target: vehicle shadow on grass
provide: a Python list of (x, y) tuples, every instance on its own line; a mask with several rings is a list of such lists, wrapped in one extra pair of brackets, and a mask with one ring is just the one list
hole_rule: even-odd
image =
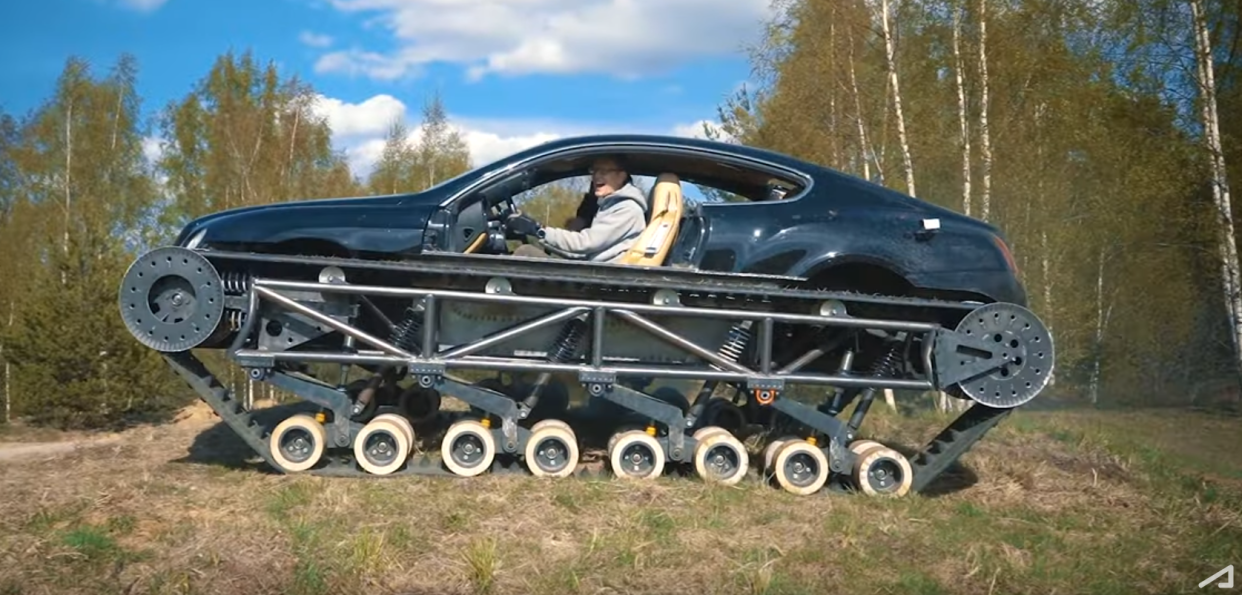
[[(233, 428), (217, 417), (212, 425), (197, 435), (188, 447), (186, 456), (170, 461), (176, 463), (216, 466), (229, 469), (256, 471), (267, 474), (280, 474), (266, 463)], [(257, 409), (251, 412), (251, 418), (262, 427), (261, 435), (265, 435), (273, 429), (283, 420), (298, 413), (314, 414), (318, 409), (314, 404), (302, 401)]]

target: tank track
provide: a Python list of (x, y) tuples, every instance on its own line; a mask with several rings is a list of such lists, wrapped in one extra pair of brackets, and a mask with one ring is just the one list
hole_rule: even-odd
[[(429, 254), (408, 262), (190, 250), (170, 246), (143, 254), (127, 272), (120, 291), (121, 315), (135, 338), (156, 351), (241, 438), (275, 470), (333, 476), (473, 476), (488, 472), (580, 477), (614, 475), (641, 479), (663, 475), (666, 467), (728, 485), (758, 475), (795, 494), (848, 490), (892, 496), (925, 490), (1005, 416), (1043, 391), (1055, 363), (1052, 337), (1034, 314), (1017, 304), (984, 304), (809, 289), (799, 278), (607, 266), (517, 258)], [(860, 436), (858, 431), (878, 389), (944, 390), (972, 405), (912, 457)], [(268, 382), (321, 408), (317, 415), (297, 414), (271, 429), (259, 425), (190, 349), (223, 349), (256, 380)], [(617, 411), (603, 469), (591, 472), (577, 463), (581, 455), (572, 410), (535, 422), (541, 401), (555, 403), (558, 393), (549, 379), (552, 373), (575, 374), (592, 401), (609, 404)], [(461, 303), (508, 310), (512, 326), (442, 346), (443, 305)], [(609, 319), (680, 351), (682, 360), (607, 355)], [(355, 392), (307, 374), (307, 364), (355, 365), (376, 373), (366, 388)], [(455, 369), (539, 373), (539, 379), (517, 391), (456, 376)], [(695, 401), (642, 391), (652, 377), (705, 382)], [(762, 465), (751, 463), (739, 435), (764, 429), (771, 436)], [(447, 427), (438, 456), (410, 455), (416, 437)], [(836, 390), (816, 407), (784, 394), (794, 384)], [(662, 321), (706, 320), (695, 332), (720, 339), (710, 349)], [(431, 410), (416, 420), (381, 391), (400, 390)], [(450, 394), (470, 405), (470, 411), (439, 411), (440, 394)], [(504, 345), (546, 342), (556, 339), (535, 357)], [(840, 365), (828, 372), (814, 367), (829, 354), (841, 353)], [(711, 396), (721, 382), (735, 389), (733, 402)], [(726, 428), (712, 423), (732, 415), (742, 421)], [(414, 379), (412, 388), (392, 387), (393, 378)], [(797, 348), (786, 344), (793, 335), (809, 341)], [(853, 370), (855, 357), (867, 361), (863, 372)], [(836, 418), (856, 400), (848, 421)]]

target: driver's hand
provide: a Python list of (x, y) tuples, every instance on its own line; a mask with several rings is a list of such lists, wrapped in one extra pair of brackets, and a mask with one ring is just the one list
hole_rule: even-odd
[(506, 226), (509, 231), (522, 235), (533, 236), (537, 236), (541, 228), (541, 224), (529, 216), (521, 213), (516, 213), (510, 216), (506, 222)]

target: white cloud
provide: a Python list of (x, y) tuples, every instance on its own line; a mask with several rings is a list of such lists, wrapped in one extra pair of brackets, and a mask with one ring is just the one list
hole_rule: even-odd
[(117, 0), (117, 4), (123, 7), (140, 12), (153, 12), (165, 4), (168, 0)]
[(324, 34), (320, 34), (309, 31), (302, 31), (299, 36), (299, 40), (304, 44), (311, 47), (324, 48), (331, 46), (334, 40), (331, 36)]
[(505, 136), (492, 131), (467, 129), (459, 127), (458, 131), (469, 148), (473, 162), (477, 165), (485, 165), (509, 155), (534, 146), (562, 138), (566, 134), (550, 131), (514, 136)]
[(149, 162), (154, 163), (159, 160), (162, 155), (161, 139), (158, 137), (149, 136), (143, 138), (141, 142), (142, 150), (144, 156)]
[(406, 112), (405, 104), (391, 95), (379, 94), (357, 104), (352, 104), (321, 95), (317, 96), (314, 109), (317, 114), (326, 118), (333, 132), (334, 137), (348, 137), (372, 135), (384, 135), (395, 120), (404, 117)]
[(695, 57), (735, 53), (762, 31), (761, 23), (771, 15), (770, 0), (501, 0), (330, 0), (333, 6), (344, 13), (375, 13), (374, 22), (388, 29), (400, 46), (389, 54), (356, 47), (324, 54), (316, 65), (316, 72), (359, 74), (386, 81), (417, 73), (423, 65), (439, 61), (463, 65), (472, 79), (488, 75), (604, 73), (627, 79), (658, 72)]
[[(389, 95), (381, 94), (356, 103), (318, 95), (314, 109), (332, 128), (333, 141), (337, 149), (342, 150), (354, 174), (365, 178), (382, 153), (389, 126), (397, 119), (404, 121), (410, 131), (406, 141), (415, 145), (421, 137), (420, 121), (409, 113), (404, 103)], [(473, 163), (480, 166), (534, 146), (562, 138), (584, 135), (620, 132), (615, 124), (562, 121), (547, 119), (458, 118), (449, 114), (450, 124), (460, 135), (468, 147)], [(703, 132), (704, 124), (719, 129), (707, 119), (665, 127), (629, 127), (624, 131), (701, 138), (706, 138)], [(142, 142), (143, 155), (153, 164), (162, 154), (159, 137), (145, 137)]]

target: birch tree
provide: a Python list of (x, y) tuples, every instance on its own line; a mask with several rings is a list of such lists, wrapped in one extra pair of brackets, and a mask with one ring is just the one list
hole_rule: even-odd
[(418, 187), (415, 178), (417, 163), (416, 156), (409, 144), (409, 130), (399, 117), (390, 125), (381, 156), (374, 166), (368, 180), (369, 192), (375, 195), (392, 194), (417, 191)]
[(171, 202), (165, 216), (165, 225), (178, 229), (187, 219), (234, 207), (290, 200), (342, 196), (360, 191), (349, 176), (344, 156), (331, 147), (331, 130), (325, 119), (313, 111), (314, 89), (293, 77), (282, 77), (273, 63), (262, 66), (250, 52), (239, 55), (228, 53), (219, 57), (207, 74), (196, 83), (190, 93), (166, 106), (160, 115), (163, 145), (158, 168), (166, 176)]
[(416, 162), (416, 186), (419, 190), (432, 187), (441, 182), (469, 170), (472, 166), (469, 150), (459, 132), (453, 128), (448, 118), (442, 98), (439, 93), (435, 93), (423, 106), (418, 142), (414, 150)]
[(884, 43), (889, 87), (893, 95), (894, 112), (903, 162), (905, 178), (907, 187), (906, 192), (912, 196), (917, 196), (913, 166), (910, 149), (910, 143), (907, 135), (902, 96), (899, 84), (893, 37), (893, 33), (891, 29), (889, 12), (890, 0), (880, 0), (880, 17)]
[(84, 60), (70, 58), (52, 96), (32, 113), (10, 153), (19, 179), (21, 229), (5, 234), (4, 249), (20, 277), (20, 288), (9, 295), (3, 338), (11, 392), (40, 395), (25, 412), (37, 422), (68, 428), (92, 428), (116, 424), (131, 416), (168, 410), (176, 383), (156, 354), (131, 339), (116, 313), (116, 282), (133, 259), (125, 246), (140, 234), (154, 202), (154, 187), (143, 156), (140, 102), (135, 88), (136, 61), (124, 55), (106, 77), (95, 78)]
[(961, 13), (965, 8), (964, 0), (960, 6), (955, 1), (951, 7), (952, 13), (952, 28), (954, 71), (958, 103), (958, 111), (960, 131), (960, 140), (962, 152), (962, 208), (965, 215), (969, 216), (971, 212), (971, 153), (970, 134), (968, 124), (968, 112), (964, 79), (964, 68), (961, 50)]
[(1210, 168), (1212, 194), (1219, 222), (1221, 271), (1224, 299), (1229, 318), (1238, 374), (1242, 379), (1242, 288), (1242, 279), (1239, 275), (1238, 256), (1225, 158), (1221, 143), (1216, 94), (1215, 67), (1209, 30), (1202, 0), (1189, 0), (1197, 70), (1197, 77), (1203, 132)]
[(976, 18), (978, 25), (978, 63), (979, 77), (977, 83), (980, 90), (979, 127), (982, 163), (981, 198), (981, 219), (987, 221), (990, 215), (991, 207), (991, 191), (993, 158), (988, 120), (989, 108), (989, 88), (986, 27), (988, 18), (986, 12), (987, 0), (979, 0)]

